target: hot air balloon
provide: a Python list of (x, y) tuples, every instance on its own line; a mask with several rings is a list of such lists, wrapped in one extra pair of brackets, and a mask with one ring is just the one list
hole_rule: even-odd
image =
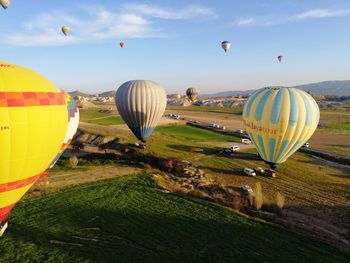
[(186, 94), (188, 97), (192, 102), (195, 101), (196, 97), (197, 99), (198, 92), (196, 88), (189, 88), (186, 90)]
[(6, 10), (9, 6), (10, 4), (10, 0), (0, 0), (0, 3), (2, 7)]
[(316, 129), (319, 121), (319, 109), (317, 103), (310, 95), (303, 91), (295, 88), (264, 88), (256, 91), (252, 94), (244, 106), (243, 115), (243, 121), (249, 136), (256, 147), (261, 158), (274, 169), (282, 163), (302, 146), (312, 135)]
[(115, 96), (115, 100), (118, 111), (125, 122), (137, 138), (143, 142), (150, 136), (164, 112), (166, 107), (167, 101), (165, 90), (155, 82), (148, 80), (134, 80), (123, 83), (118, 89)]
[(278, 61), (281, 62), (283, 57), (282, 55), (281, 55), (277, 57)]
[(65, 101), (65, 94), (44, 77), (28, 69), (6, 62), (0, 62), (0, 146), (0, 223), (1, 235), (6, 226), (4, 221), (11, 210), (15, 205), (37, 180), (46, 173), (46, 170), (58, 152), (64, 139), (66, 133), (68, 122), (68, 113)]
[(120, 42), (119, 44), (122, 49), (124, 46), (124, 42)]
[(68, 36), (70, 32), (71, 31), (69, 27), (65, 26), (63, 26), (61, 30), (62, 30), (63, 34), (66, 36)]
[(221, 43), (221, 47), (224, 49), (225, 53), (230, 49), (231, 45), (232, 44), (228, 41), (224, 41)]
[(79, 123), (79, 111), (77, 106), (73, 98), (67, 93), (65, 93), (65, 102), (67, 107), (68, 115), (68, 122), (66, 134), (64, 140), (58, 153), (48, 168), (52, 168), (60, 157), (66, 148), (68, 147), (72, 140), (77, 130)]

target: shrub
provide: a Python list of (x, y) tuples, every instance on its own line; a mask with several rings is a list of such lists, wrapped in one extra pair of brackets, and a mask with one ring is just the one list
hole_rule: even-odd
[(84, 143), (80, 141), (73, 141), (71, 144), (74, 152), (79, 153), (80, 151), (80, 150), (84, 149)]
[(161, 161), (161, 169), (169, 172), (173, 170), (174, 166), (174, 163), (172, 159), (163, 159), (165, 160)]
[(241, 197), (237, 196), (235, 196), (234, 198), (233, 196), (232, 204), (232, 208), (239, 211), (241, 208)]
[(68, 161), (69, 165), (71, 168), (75, 168), (78, 164), (79, 161), (76, 155), (74, 155), (70, 157)]
[(193, 189), (189, 191), (188, 194), (194, 197), (200, 198), (203, 199), (207, 199), (207, 196), (201, 191), (197, 189)]
[(277, 190), (276, 197), (276, 204), (278, 208), (280, 216), (281, 214), (282, 216), (282, 212), (284, 205), (285, 198), (284, 198), (283, 194), (282, 194), (278, 191)]
[(257, 182), (255, 185), (255, 200), (254, 205), (257, 210), (260, 210), (263, 204), (263, 197), (262, 190), (260, 182)]

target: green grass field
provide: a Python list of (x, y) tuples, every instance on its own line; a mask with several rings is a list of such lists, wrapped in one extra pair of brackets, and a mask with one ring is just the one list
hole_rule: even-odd
[(343, 122), (338, 123), (331, 123), (327, 125), (327, 127), (335, 129), (344, 130), (350, 130), (350, 122)]
[(240, 139), (236, 137), (233, 136), (223, 135), (212, 131), (201, 129), (194, 127), (186, 125), (169, 125), (167, 126), (163, 126), (156, 128), (156, 131), (167, 135), (174, 136), (180, 138), (198, 142), (208, 142), (206, 141), (215, 142), (236, 142), (240, 141)]
[(243, 108), (242, 106), (232, 107), (220, 107), (200, 106), (190, 106), (186, 107), (180, 106), (167, 106), (166, 110), (172, 110), (191, 111), (209, 112), (220, 113), (229, 113), (238, 114), (238, 115), (242, 114)]
[(280, 229), (246, 219), (229, 210), (202, 200), (178, 196), (161, 192), (150, 178), (144, 175), (130, 175), (110, 180), (106, 180), (67, 189), (63, 191), (28, 199), (17, 205), (9, 217), (9, 228), (0, 240), (2, 262), (155, 262), (300, 262), (349, 262), (349, 256), (323, 243)]
[(125, 123), (120, 116), (107, 116), (109, 117), (106, 117), (95, 119), (90, 120), (87, 122), (91, 123), (103, 125), (116, 125), (125, 124)]
[(80, 121), (86, 122), (93, 119), (107, 117), (112, 115), (110, 113), (100, 112), (96, 109), (79, 109), (80, 117)]
[(96, 109), (80, 109), (80, 121), (85, 122), (102, 125), (117, 125), (124, 124), (124, 122), (120, 116), (112, 113), (102, 112), (101, 112)]

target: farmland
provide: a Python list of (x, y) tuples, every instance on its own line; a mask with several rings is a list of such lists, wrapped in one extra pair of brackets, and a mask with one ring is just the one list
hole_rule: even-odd
[(317, 241), (278, 228), (255, 222), (234, 213), (224, 208), (203, 200), (179, 196), (162, 192), (149, 177), (141, 174), (133, 174), (83, 185), (28, 199), (19, 204), (10, 216), (11, 228), (0, 241), (2, 252), (2, 260), (8, 262), (23, 261), (86, 262), (113, 262), (117, 258), (119, 262), (159, 262), (165, 259), (169, 262), (191, 262), (195, 261), (208, 262), (232, 262), (232, 258), (238, 261), (252, 261), (256, 262), (277, 261), (283, 258), (285, 262), (345, 262), (349, 259), (347, 255)]
[[(278, 168), (278, 178), (244, 176), (241, 170), (245, 167), (267, 167), (264, 163), (256, 158), (254, 148), (245, 148), (239, 138), (184, 125), (185, 122), (163, 118), (148, 141), (144, 153), (193, 162), (221, 186), (234, 188), (238, 195), (240, 186), (261, 183), (265, 207), (274, 202), (277, 191), (285, 196), (284, 216), (278, 219), (277, 223), (293, 231), (291, 232), (253, 221), (217, 204), (193, 197), (167, 193), (154, 184), (141, 164), (118, 164), (113, 161), (85, 165), (83, 161), (74, 169), (59, 165), (54, 168), (47, 179), (50, 184), (45, 184), (45, 179), (37, 184), (21, 203), (15, 207), (9, 218), (10, 226), (0, 244), (5, 249), (3, 259), (9, 261), (24, 261), (26, 256), (37, 261), (54, 260), (60, 262), (71, 260), (80, 262), (112, 261), (117, 257), (120, 262), (135, 261), (154, 262), (166, 258), (170, 261), (181, 261), (226, 262), (234, 258), (240, 261), (278, 261), (281, 256), (288, 262), (347, 262), (349, 255), (318, 241), (319, 239), (347, 250), (350, 213), (349, 201), (350, 167), (339, 165), (298, 152)], [(115, 112), (81, 109), (82, 121), (79, 126), (85, 132), (119, 138), (121, 143), (133, 143), (137, 141)], [(240, 128), (240, 116), (234, 113), (191, 110), (172, 110), (202, 121), (232, 124), (231, 129)], [(324, 121), (325, 128), (320, 128), (314, 136), (330, 136), (329, 131), (347, 135), (349, 131), (332, 128), (325, 125), (348, 119), (340, 114), (326, 113)], [(223, 145), (239, 145), (242, 150), (233, 157), (220, 153)], [(204, 152), (195, 152), (194, 148), (201, 148)], [(305, 233), (307, 237), (300, 236), (299, 232)], [(276, 250), (280, 251), (277, 258)], [(340, 143), (341, 147), (348, 145)]]

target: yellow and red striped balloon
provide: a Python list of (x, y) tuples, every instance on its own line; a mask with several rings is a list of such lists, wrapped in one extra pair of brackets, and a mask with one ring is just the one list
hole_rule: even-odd
[(319, 109), (317, 104), (311, 95), (301, 90), (294, 88), (264, 88), (256, 91), (250, 96), (244, 107), (243, 114), (243, 120), (249, 136), (256, 147), (258, 152), (263, 160), (269, 164), (272, 169), (276, 168), (278, 164), (282, 163), (302, 146), (312, 135), (316, 129), (319, 121)]
[(46, 174), (46, 170), (59, 151), (66, 134), (68, 122), (68, 113), (65, 98), (65, 93), (54, 86), (50, 81), (38, 74), (26, 68), (5, 62), (0, 62), (0, 178), (0, 223), (3, 222), (13, 207), (37, 180), (42, 176)]

